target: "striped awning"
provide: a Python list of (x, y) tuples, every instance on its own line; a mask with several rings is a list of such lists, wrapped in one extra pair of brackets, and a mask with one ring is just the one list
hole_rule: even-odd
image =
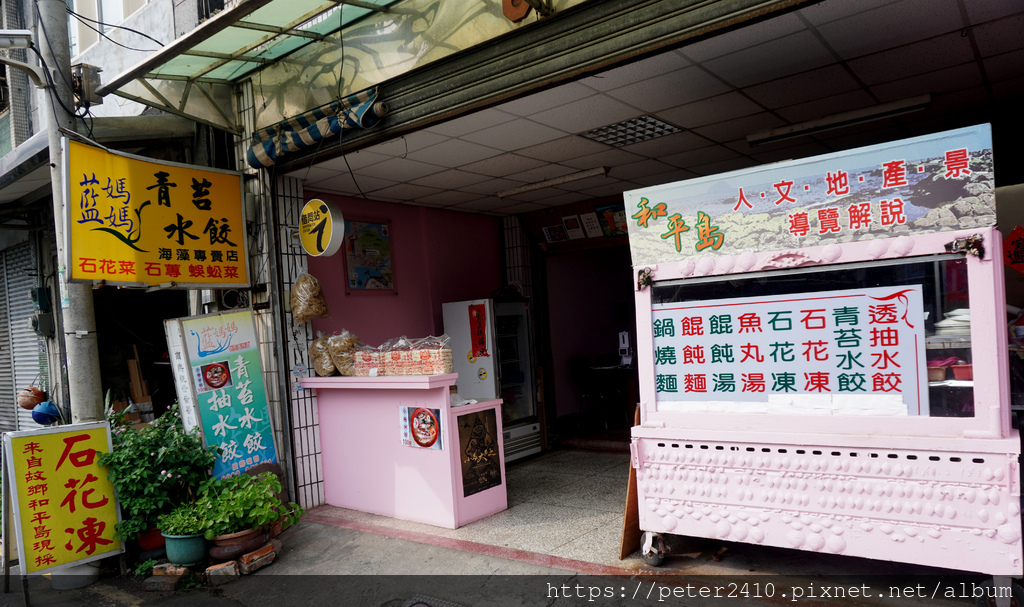
[(252, 145), (247, 153), (247, 163), (255, 169), (272, 167), (281, 156), (316, 144), (326, 137), (339, 134), (343, 128), (370, 128), (380, 120), (387, 112), (386, 104), (377, 100), (377, 89), (369, 89), (333, 102), (254, 133)]

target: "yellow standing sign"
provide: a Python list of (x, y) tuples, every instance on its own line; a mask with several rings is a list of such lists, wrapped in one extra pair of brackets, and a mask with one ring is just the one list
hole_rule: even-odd
[(116, 536), (116, 526), (121, 517), (113, 486), (98, 460), (98, 453), (111, 450), (109, 426), (104, 421), (4, 434), (5, 461), (3, 482), (8, 483), (12, 490), (14, 520), (23, 574), (35, 574), (120, 553), (123, 547)]
[(111, 284), (176, 287), (227, 287), (248, 285), (245, 221), (241, 173), (153, 160), (119, 153), (65, 139), (67, 150), (65, 224), (68, 273), (72, 281), (104, 281)]

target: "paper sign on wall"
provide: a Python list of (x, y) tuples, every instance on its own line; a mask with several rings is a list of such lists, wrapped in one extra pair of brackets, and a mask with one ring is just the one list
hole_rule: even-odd
[(484, 304), (474, 304), (469, 306), (470, 335), (472, 348), (471, 353), (471, 357), (485, 357), (489, 356), (488, 350), (486, 326), (487, 328), (486, 307)]
[(399, 410), (401, 434), (401, 441), (404, 446), (438, 450), (443, 450), (441, 431), (442, 427), (442, 421), (441, 410), (429, 408), (400, 406)]
[(1017, 224), (1003, 243), (1004, 264), (1020, 273), (1024, 273), (1024, 228)]
[(562, 220), (566, 233), (570, 239), (581, 239), (586, 237), (578, 216), (574, 215), (564, 216)]
[(595, 238), (604, 236), (604, 233), (602, 229), (596, 213), (591, 212), (581, 214), (580, 216), (583, 227), (588, 238)]

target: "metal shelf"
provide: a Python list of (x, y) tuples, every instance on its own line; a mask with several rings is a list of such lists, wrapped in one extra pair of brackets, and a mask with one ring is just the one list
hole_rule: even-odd
[(936, 335), (926, 337), (926, 349), (948, 349), (971, 348), (971, 337), (967, 335), (961, 337), (953, 335)]
[(957, 380), (947, 380), (936, 382), (929, 382), (929, 387), (973, 387), (973, 380)]

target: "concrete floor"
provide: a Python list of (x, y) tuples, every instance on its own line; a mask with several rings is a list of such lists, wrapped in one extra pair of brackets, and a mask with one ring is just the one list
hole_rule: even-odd
[(629, 469), (629, 454), (572, 450), (552, 450), (531, 459), (507, 465), (508, 510), (453, 530), (329, 506), (314, 508), (304, 520), (345, 528), (582, 573), (598, 575), (736, 575), (779, 574), (805, 576), (842, 575), (889, 575), (958, 576), (960, 572), (891, 562), (697, 538), (671, 536), (668, 543), (672, 552), (661, 567), (653, 568), (645, 563), (637, 548), (626, 559), (619, 560)]
[[(222, 587), (184, 592), (142, 593), (140, 581), (117, 577), (111, 561), (100, 581), (82, 590), (54, 591), (48, 579), (31, 578), (32, 605), (58, 607), (87, 604), (114, 607), (224, 607), (313, 604), (400, 607), (423, 603), (432, 607), (460, 606), (590, 605), (595, 601), (564, 594), (565, 589), (601, 590), (600, 605), (669, 604), (695, 606), (733, 604), (764, 606), (793, 605), (793, 588), (801, 587), (805, 593), (826, 585), (870, 585), (876, 593), (850, 602), (803, 598), (798, 603), (950, 607), (973, 605), (971, 598), (891, 597), (885, 595), (893, 584), (925, 583), (929, 589), (983, 581), (980, 576), (871, 560), (693, 538), (673, 538), (673, 553), (661, 568), (650, 568), (636, 551), (624, 560), (618, 559), (629, 464), (627, 454), (558, 450), (507, 467), (509, 510), (455, 530), (451, 530), (328, 506), (311, 509), (300, 524), (282, 534), (283, 548), (271, 566)], [(773, 598), (714, 599), (658, 597), (683, 586), (721, 588), (730, 583), (774, 584)], [(0, 594), (0, 606), (23, 604), (17, 576), (10, 594)]]

